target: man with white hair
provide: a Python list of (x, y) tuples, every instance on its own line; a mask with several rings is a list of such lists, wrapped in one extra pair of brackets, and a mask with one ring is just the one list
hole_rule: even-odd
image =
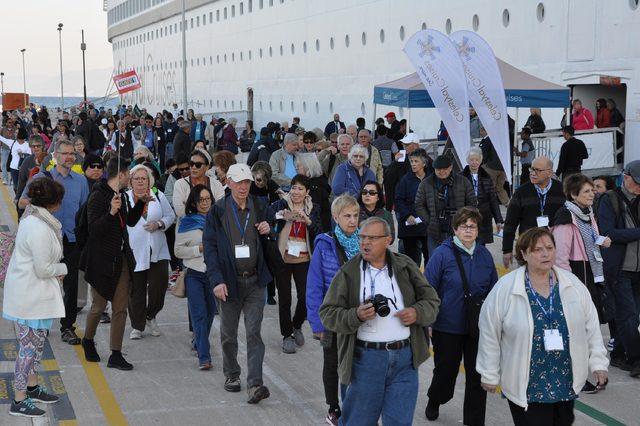
[(335, 175), (335, 172), (339, 165), (348, 160), (348, 155), (352, 145), (353, 145), (353, 141), (349, 135), (343, 134), (337, 136), (337, 147), (330, 146), (317, 155), (320, 161), (323, 169), (323, 173), (327, 176), (329, 182), (332, 182)]
[(288, 133), (284, 136), (282, 148), (274, 152), (271, 156), (269, 161), (273, 174), (272, 179), (279, 185), (284, 188), (289, 187), (291, 180), (297, 173), (295, 163), (295, 159), (298, 149), (298, 137), (294, 134)]
[(376, 181), (382, 185), (384, 177), (384, 172), (382, 163), (382, 159), (380, 153), (376, 147), (371, 144), (372, 138), (370, 131), (366, 129), (360, 129), (357, 134), (358, 138), (358, 143), (362, 146), (367, 149), (369, 155), (366, 165), (373, 171), (376, 176)]

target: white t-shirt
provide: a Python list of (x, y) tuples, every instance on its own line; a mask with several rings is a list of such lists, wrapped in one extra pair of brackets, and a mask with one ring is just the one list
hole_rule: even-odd
[(24, 157), (31, 154), (31, 150), (27, 141), (25, 140), (21, 145), (16, 141), (13, 145), (11, 149), (12, 161), (11, 159), (10, 168), (14, 170), (19, 170), (20, 158), (21, 160), (20, 154)]
[[(394, 274), (390, 279), (387, 265), (382, 269), (377, 269), (368, 265), (364, 271), (363, 271), (361, 262), (360, 269), (361, 273), (360, 288), (360, 302), (370, 299), (376, 294), (381, 294), (391, 299), (387, 301), (390, 311), (389, 316), (383, 317), (377, 314), (375, 318), (364, 322), (359, 328), (356, 336), (360, 340), (372, 342), (390, 342), (406, 339), (410, 337), (410, 328), (403, 325), (400, 319), (395, 317), (395, 313), (405, 308), (403, 298)], [(372, 281), (374, 294), (372, 296)]]

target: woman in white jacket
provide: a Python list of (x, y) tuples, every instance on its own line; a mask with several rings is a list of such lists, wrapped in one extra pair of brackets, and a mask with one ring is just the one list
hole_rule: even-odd
[(61, 184), (47, 178), (38, 178), (30, 184), (28, 194), (31, 203), (19, 225), (14, 248), (8, 267), (5, 280), (3, 304), (3, 318), (14, 321), (19, 348), (15, 366), (15, 399), (11, 404), (10, 415), (41, 418), (46, 412), (35, 406), (32, 402), (53, 403), (59, 401), (57, 396), (48, 394), (44, 388), (38, 385), (36, 368), (40, 361), (47, 334), (53, 323), (54, 319), (64, 317), (65, 311), (60, 282), (67, 273), (67, 266), (60, 261), (63, 255), (61, 223), (51, 214), (60, 208), (64, 194), (64, 189)]
[(187, 268), (185, 282), (189, 312), (194, 334), (193, 344), (198, 354), (200, 370), (208, 370), (212, 369), (209, 336), (216, 309), (212, 288), (206, 275), (206, 266), (204, 261), (202, 237), (207, 215), (213, 203), (213, 195), (208, 186), (200, 184), (194, 186), (185, 204), (186, 215), (181, 219), (176, 231), (175, 250), (176, 257), (183, 259), (184, 266)]
[(476, 368), (480, 374), (483, 388), (489, 392), (495, 392), (499, 384), (508, 401), (515, 425), (569, 425), (573, 423), (574, 400), (586, 382), (589, 373), (593, 374), (599, 389), (606, 387), (608, 362), (599, 326), (598, 316), (588, 291), (574, 274), (554, 266), (556, 251), (553, 235), (547, 228), (532, 228), (519, 236), (516, 248), (516, 257), (523, 266), (501, 278), (493, 288), (483, 305), (479, 321), (480, 337)]
[(156, 315), (163, 309), (168, 280), (170, 255), (165, 234), (165, 230), (172, 225), (175, 220), (175, 214), (164, 194), (154, 188), (154, 180), (152, 171), (144, 165), (137, 165), (130, 170), (131, 189), (127, 193), (131, 205), (135, 205), (138, 199), (146, 195), (151, 195), (152, 200), (146, 204), (142, 216), (134, 227), (128, 227), (129, 242), (133, 252), (136, 262), (132, 280), (133, 285), (130, 297), (129, 310), (132, 328), (130, 338), (136, 340), (141, 338), (145, 327), (149, 327), (153, 336), (160, 336), (161, 333), (156, 321)]

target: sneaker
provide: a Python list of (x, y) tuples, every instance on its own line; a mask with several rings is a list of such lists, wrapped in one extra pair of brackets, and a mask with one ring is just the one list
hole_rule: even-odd
[(607, 350), (610, 352), (614, 351), (615, 339), (612, 338), (612, 340), (611, 338), (607, 344)]
[(62, 341), (67, 343), (70, 345), (79, 345), (81, 342), (80, 338), (76, 335), (75, 331), (71, 329), (64, 329), (61, 334), (61, 339)]
[(272, 296), (268, 296), (267, 300), (267, 304), (270, 305), (276, 305), (277, 303), (274, 297)]
[(133, 365), (127, 362), (122, 355), (121, 351), (114, 351), (109, 358), (107, 366), (109, 368), (115, 368), (124, 371), (129, 371), (133, 369)]
[(199, 370), (204, 371), (211, 370), (212, 368), (212, 362), (211, 364), (210, 360), (199, 365)]
[(106, 312), (103, 312), (101, 315), (100, 319), (100, 323), (104, 324), (112, 322), (111, 321), (110, 315)]
[(630, 372), (632, 368), (632, 366), (625, 358), (619, 357), (612, 357), (610, 361), (610, 366), (612, 366), (621, 369), (621, 370)]
[(161, 332), (157, 323), (156, 319), (155, 318), (153, 319), (149, 319), (146, 321), (146, 325), (151, 331), (151, 335), (155, 337), (161, 336)]
[(295, 343), (298, 346), (303, 346), (305, 342), (305, 339), (301, 329), (294, 329), (293, 335)]
[(37, 385), (35, 389), (31, 391), (27, 390), (26, 394), (28, 399), (29, 397), (33, 401), (48, 404), (56, 403), (59, 401), (59, 397), (55, 395), (47, 394), (46, 389), (39, 385)]
[(142, 336), (142, 331), (136, 329), (132, 329), (131, 333), (130, 334), (130, 339), (133, 340), (138, 340), (142, 339), (143, 335)]
[(282, 349), (283, 352), (288, 354), (292, 354), (296, 353), (296, 344), (294, 338), (291, 336), (283, 338)]
[(225, 378), (224, 390), (228, 392), (240, 392), (241, 390), (241, 383), (239, 378)]
[(31, 399), (27, 398), (22, 401), (18, 403), (12, 401), (9, 413), (10, 415), (17, 416), (29, 417), (33, 418), (38, 417), (43, 417), (47, 413), (43, 410), (36, 407)]
[(425, 411), (426, 418), (430, 421), (432, 421), (436, 420), (439, 416), (439, 404), (437, 404), (429, 400), (427, 405)]
[(94, 340), (90, 339), (82, 338), (82, 345), (84, 352), (86, 361), (91, 362), (100, 362), (100, 358), (97, 352)]
[(256, 404), (260, 402), (260, 401), (269, 397), (270, 393), (267, 387), (263, 385), (256, 385), (258, 386), (253, 386), (249, 388), (247, 392), (249, 397), (247, 402), (250, 404)]
[(588, 381), (587, 381), (583, 387), (581, 391), (582, 393), (589, 394), (593, 394), (597, 393), (599, 389), (594, 385)]
[(325, 418), (325, 421), (327, 424), (336, 426), (339, 424), (340, 410), (333, 409), (329, 409), (327, 414)]
[(640, 376), (640, 360), (636, 360), (632, 365), (632, 367), (629, 373), (630, 376), (635, 378)]

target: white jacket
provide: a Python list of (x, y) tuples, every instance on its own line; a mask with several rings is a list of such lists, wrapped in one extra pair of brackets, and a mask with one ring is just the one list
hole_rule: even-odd
[[(490, 292), (482, 307), (479, 323), (480, 335), (476, 366), (476, 370), (481, 376), (482, 382), (492, 385), (500, 385), (505, 396), (512, 402), (527, 409), (527, 390), (529, 377), (534, 325), (530, 306), (525, 287), (525, 267), (523, 266), (502, 277)], [(575, 395), (579, 394), (590, 373), (600, 370), (607, 371), (609, 363), (600, 330), (598, 316), (586, 286), (572, 273), (554, 266), (554, 271), (559, 281), (559, 292), (569, 333), (569, 348), (572, 364), (572, 385)]]
[[(191, 190), (190, 177), (182, 178), (176, 181), (173, 188), (173, 198), (172, 202), (177, 216), (179, 219), (185, 215), (185, 205)], [(215, 176), (215, 172), (213, 168), (206, 172), (206, 176), (209, 178), (210, 188), (214, 198), (212, 201), (213, 204), (224, 197), (225, 193), (222, 185)]]
[[(140, 219), (134, 227), (128, 227), (129, 241), (132, 250), (136, 261), (136, 265), (135, 272), (149, 270), (151, 261), (154, 263), (160, 260), (170, 260), (170, 255), (165, 234), (165, 230), (175, 222), (175, 214), (168, 201), (162, 192), (158, 191), (153, 200), (148, 205), (146, 220), (142, 215)], [(161, 221), (164, 223), (164, 230), (159, 229), (154, 232), (149, 232), (144, 229), (144, 224)], [(132, 189), (126, 192), (129, 199), (130, 205), (134, 205), (133, 194)]]
[[(53, 229), (41, 219), (31, 214), (21, 220), (16, 236), (15, 246), (8, 267), (4, 285), (3, 312), (13, 317), (21, 319), (40, 319), (61, 318), (65, 316), (65, 311), (62, 293), (57, 277), (68, 274), (66, 264), (59, 262), (63, 256), (63, 248)], [(49, 215), (52, 223), (60, 224), (49, 212), (42, 208), (36, 207), (44, 215)]]
[(174, 251), (177, 258), (182, 259), (185, 267), (201, 272), (206, 272), (206, 265), (204, 261), (203, 253), (200, 252), (199, 245), (202, 244), (203, 230), (196, 229), (186, 232), (178, 233), (178, 226), (176, 226), (176, 233)]

